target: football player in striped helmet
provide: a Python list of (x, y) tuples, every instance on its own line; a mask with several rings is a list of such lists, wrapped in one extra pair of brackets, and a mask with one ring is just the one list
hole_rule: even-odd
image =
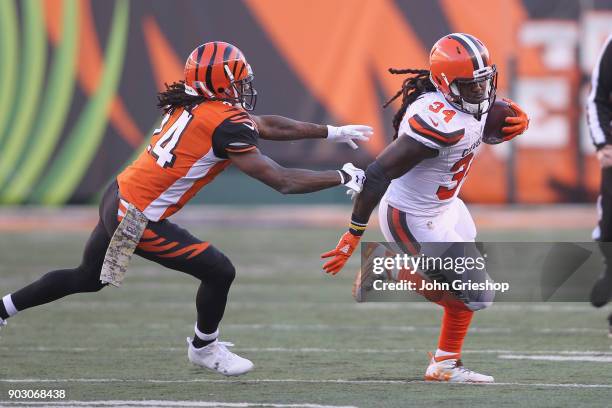
[[(223, 253), (208, 242), (195, 237), (168, 219), (231, 164), (243, 172), (284, 194), (298, 194), (312, 192), (340, 185), (359, 191), (364, 182), (363, 171), (348, 163), (338, 170), (315, 171), (282, 167), (259, 151), (259, 138), (274, 140), (323, 139), (354, 144), (354, 140), (367, 141), (373, 130), (368, 126), (352, 125), (338, 127), (301, 122), (279, 116), (268, 115), (256, 116), (249, 113), (255, 106), (257, 94), (253, 87), (253, 72), (242, 52), (233, 45), (218, 41), (201, 44), (190, 55), (186, 63), (184, 80), (172, 84), (158, 95), (158, 105), (165, 114), (158, 129), (154, 131), (148, 146), (132, 164), (126, 168), (108, 188), (100, 205), (100, 219), (85, 247), (79, 267), (52, 271), (31, 284), (3, 297), (0, 303), (0, 327), (19, 312), (76, 293), (100, 291), (105, 285), (101, 280), (101, 269), (117, 259), (106, 259), (112, 251), (106, 251), (117, 236), (116, 231), (132, 213), (142, 237), (133, 239), (131, 250), (140, 256), (172, 269), (191, 275), (201, 282), (196, 297), (197, 320), (193, 339), (188, 339), (188, 357), (191, 362), (227, 376), (241, 375), (253, 369), (252, 362), (229, 351), (227, 343), (218, 341), (219, 325), (224, 313), (229, 290), (235, 275), (234, 265)], [(118, 243), (118, 254), (123, 255), (129, 243), (127, 239)]]

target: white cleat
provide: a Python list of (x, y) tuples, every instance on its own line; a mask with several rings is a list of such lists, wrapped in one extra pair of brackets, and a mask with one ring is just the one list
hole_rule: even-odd
[(197, 349), (193, 346), (191, 338), (187, 338), (188, 348), (188, 357), (190, 362), (194, 364), (214, 371), (226, 376), (239, 376), (247, 373), (254, 368), (254, 364), (249, 360), (229, 351), (227, 347), (233, 346), (233, 343), (215, 341), (207, 346)]
[(464, 367), (460, 359), (456, 358), (459, 355), (452, 355), (446, 357), (438, 358), (432, 357), (425, 374), (425, 380), (428, 381), (454, 382), (461, 383), (494, 383), (494, 377), (472, 371)]
[(2, 319), (1, 317), (0, 320), (0, 332), (2, 328), (3, 327), (7, 325), (7, 321)]

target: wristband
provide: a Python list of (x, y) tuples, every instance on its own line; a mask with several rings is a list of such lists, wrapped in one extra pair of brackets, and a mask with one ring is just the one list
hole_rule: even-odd
[(352, 179), (351, 175), (347, 172), (343, 170), (336, 170), (339, 172), (341, 179), (341, 184), (345, 185), (347, 183)]
[(360, 223), (352, 219), (349, 226), (349, 231), (351, 234), (356, 236), (361, 237), (365, 231), (367, 227), (367, 223)]
[(327, 136), (326, 134), (325, 138), (330, 138), (330, 136), (335, 136), (337, 131), (336, 132), (337, 127), (329, 125), (326, 125), (327, 129)]

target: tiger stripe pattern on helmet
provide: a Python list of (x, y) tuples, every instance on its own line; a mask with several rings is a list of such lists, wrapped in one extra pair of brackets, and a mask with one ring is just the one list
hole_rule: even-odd
[[(236, 47), (230, 44), (218, 41), (203, 44), (196, 48), (189, 57), (185, 66), (185, 84), (201, 96), (220, 99), (236, 98), (237, 95), (227, 94), (231, 89), (232, 82), (240, 81), (246, 78), (249, 73), (248, 65), (242, 52)], [(224, 69), (227, 65), (228, 70)]]

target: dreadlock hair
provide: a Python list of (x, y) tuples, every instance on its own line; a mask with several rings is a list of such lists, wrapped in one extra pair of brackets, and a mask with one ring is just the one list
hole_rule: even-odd
[(399, 69), (389, 68), (389, 72), (392, 74), (413, 74), (405, 79), (400, 90), (382, 106), (385, 108), (401, 95), (402, 97), (402, 104), (400, 108), (393, 117), (393, 126), (395, 130), (395, 133), (393, 137), (394, 141), (398, 136), (398, 132), (401, 121), (409, 105), (413, 103), (421, 94), (428, 92), (437, 91), (430, 79), (430, 71), (421, 69)]
[(158, 101), (157, 106), (164, 111), (165, 114), (177, 108), (183, 107), (189, 110), (192, 107), (207, 100), (204, 96), (198, 96), (190, 95), (185, 92), (185, 81), (178, 81), (169, 85), (166, 83), (164, 84), (166, 89), (163, 91), (158, 93), (157, 97)]

